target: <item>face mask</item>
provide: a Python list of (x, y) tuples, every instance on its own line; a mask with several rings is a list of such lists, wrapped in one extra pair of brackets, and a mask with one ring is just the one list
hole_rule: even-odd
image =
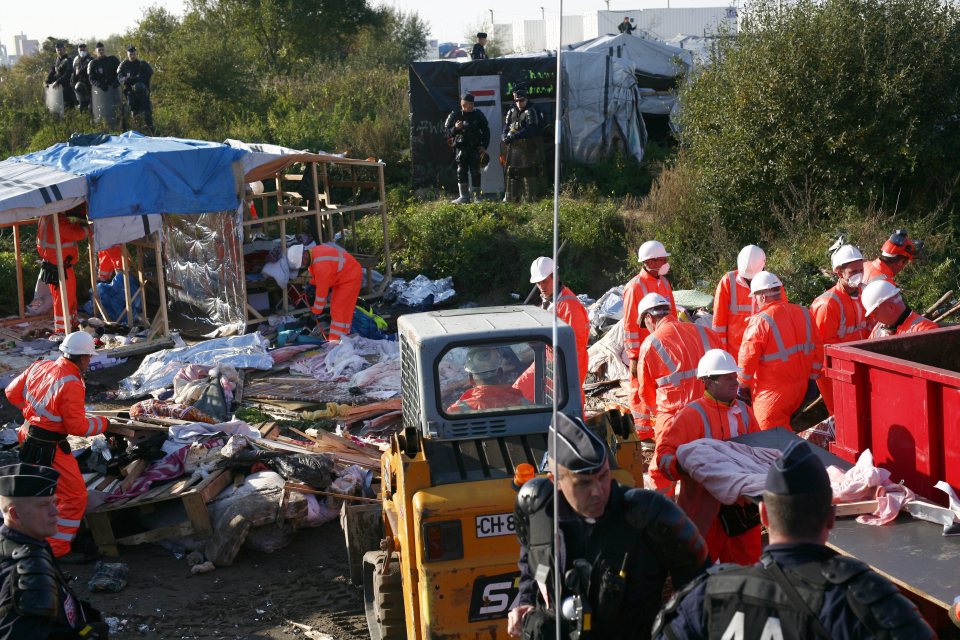
[(863, 280), (863, 273), (856, 273), (852, 275), (847, 279), (847, 285), (851, 287), (858, 287), (862, 284)]
[(86, 57), (87, 55), (87, 51), (80, 51), (79, 53), (80, 57)]
[(660, 267), (658, 271), (658, 276), (663, 276), (667, 275), (670, 271), (670, 263), (666, 263)]

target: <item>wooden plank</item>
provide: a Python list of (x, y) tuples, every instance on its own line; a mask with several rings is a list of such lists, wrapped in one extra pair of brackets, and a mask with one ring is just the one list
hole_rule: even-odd
[(200, 492), (193, 492), (183, 496), (183, 504), (192, 527), (194, 536), (209, 536), (212, 532), (212, 527), (206, 504)]
[(838, 517), (852, 516), (873, 513), (877, 510), (878, 504), (877, 500), (866, 500), (848, 503), (839, 503), (835, 505), (835, 515)]
[(193, 533), (193, 525), (188, 520), (180, 523), (120, 538), (116, 540), (117, 544), (134, 545), (150, 542), (156, 542), (168, 538), (186, 536)]
[(231, 480), (231, 474), (223, 471), (204, 486), (196, 489), (202, 498), (204, 503), (208, 503), (227, 487)]
[(115, 557), (119, 555), (119, 550), (115, 540), (109, 515), (105, 513), (88, 512), (85, 517), (89, 528), (96, 544), (101, 551), (106, 555)]

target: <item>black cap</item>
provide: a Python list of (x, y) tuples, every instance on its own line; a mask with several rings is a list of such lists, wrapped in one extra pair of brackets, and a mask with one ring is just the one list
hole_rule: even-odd
[(46, 497), (54, 495), (60, 473), (54, 468), (23, 463), (0, 467), (0, 496), (11, 497)]
[(551, 431), (556, 428), (557, 436), (557, 450), (555, 454), (557, 463), (575, 474), (594, 474), (600, 470), (607, 458), (607, 448), (604, 442), (585, 425), (582, 419), (569, 417), (560, 412), (551, 426)]
[(81, 43), (77, 45), (78, 49), (85, 49), (87, 48), (87, 44), (85, 43)]
[(483, 32), (478, 32), (476, 35), (477, 38), (486, 38), (488, 37), (487, 33)]
[(101, 42), (97, 42), (97, 43), (95, 48), (102, 49), (100, 48), (105, 48), (104, 44)]
[(61, 49), (65, 48), (65, 44), (62, 42), (57, 42), (55, 45), (55, 49)]
[(471, 103), (475, 102), (475, 98), (473, 94), (472, 94), (468, 92), (462, 95), (461, 100), (464, 101), (471, 102)]
[(126, 49), (127, 52), (136, 52), (137, 50), (135, 46), (133, 45), (128, 45)]
[(773, 494), (786, 496), (804, 494), (825, 493), (831, 491), (831, 487), (829, 477), (823, 464), (806, 441), (800, 440), (790, 444), (779, 459), (771, 466), (768, 472), (765, 485), (765, 490)]
[(518, 89), (514, 89), (512, 93), (514, 98), (526, 98), (527, 96), (527, 92), (525, 89), (517, 88)]

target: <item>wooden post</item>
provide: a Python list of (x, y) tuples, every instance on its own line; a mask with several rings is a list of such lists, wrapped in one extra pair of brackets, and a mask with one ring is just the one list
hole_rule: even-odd
[(24, 287), (20, 246), (20, 242), (19, 223), (14, 223), (13, 227), (14, 243), (16, 266), (19, 316), (21, 320), (25, 318)]
[[(170, 336), (169, 323), (167, 311), (167, 302), (165, 288), (165, 278), (163, 270), (161, 230), (154, 231), (155, 241), (155, 257), (159, 303), (158, 313), (162, 319), (162, 329), (164, 337)], [(147, 306), (144, 299), (144, 307)]]
[(64, 266), (63, 252), (59, 227), (59, 212), (53, 212), (53, 219), (55, 242), (59, 283), (61, 295), (61, 304), (64, 321), (64, 334), (67, 335), (72, 327), (72, 316), (70, 315), (69, 308), (68, 296), (65, 291), (66, 279)]
[(121, 252), (121, 268), (123, 275), (123, 283), (124, 289), (126, 314), (128, 327), (132, 328), (134, 324), (134, 319), (132, 307), (131, 291), (129, 281), (129, 260), (126, 246), (124, 246)]
[(90, 267), (93, 308), (95, 315), (99, 312), (102, 319), (109, 322), (113, 320), (108, 316), (101, 303), (97, 288), (97, 283), (99, 282), (97, 262), (96, 263), (93, 240), (92, 237), (88, 243), (88, 254)]
[(392, 269), (389, 242), (389, 231), (386, 202), (385, 185), (385, 172), (383, 163), (379, 163), (378, 168), (379, 191), (380, 197), (380, 207), (384, 242), (383, 246), (385, 270), (383, 283), (381, 293), (386, 287), (392, 278)]
[[(287, 252), (286, 235), (286, 224), (285, 219), (281, 218), (279, 222), (280, 228), (280, 259), (285, 261)], [(282, 213), (283, 199), (281, 183), (281, 172), (276, 173), (276, 188), (277, 208), (278, 212)], [(289, 314), (289, 303), (288, 286), (282, 287), (282, 303), (283, 315)], [(291, 269), (291, 280), (294, 275), (294, 269), (298, 269), (299, 265)]]
[[(327, 166), (327, 162), (322, 165), (322, 174), (324, 190), (324, 199), (326, 208), (330, 208), (332, 204), (330, 190), (330, 184)], [(334, 237), (333, 214), (327, 217), (329, 241), (333, 241)]]
[(146, 282), (145, 276), (143, 270), (143, 261), (142, 250), (138, 252), (136, 260), (134, 261), (134, 265), (137, 271), (139, 286), (138, 294), (141, 301), (142, 317), (145, 328), (150, 326), (150, 320), (148, 316), (146, 290), (145, 286)]
[(311, 173), (313, 184), (313, 196), (316, 209), (315, 215), (317, 236), (316, 241), (319, 243), (323, 243), (323, 217), (319, 210), (321, 210), (317, 169), (316, 162), (311, 162), (310, 165)]

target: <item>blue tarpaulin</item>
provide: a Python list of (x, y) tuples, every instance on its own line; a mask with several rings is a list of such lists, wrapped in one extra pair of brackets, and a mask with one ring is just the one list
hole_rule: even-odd
[(148, 137), (135, 132), (128, 132), (121, 135), (74, 140), (69, 143), (59, 143), (45, 150), (10, 159), (17, 162), (44, 166), (85, 177), (88, 184), (88, 218), (95, 219), (123, 216), (172, 213), (193, 214), (234, 210), (241, 204), (237, 181), (232, 165), (249, 152), (218, 143), (185, 139)]

